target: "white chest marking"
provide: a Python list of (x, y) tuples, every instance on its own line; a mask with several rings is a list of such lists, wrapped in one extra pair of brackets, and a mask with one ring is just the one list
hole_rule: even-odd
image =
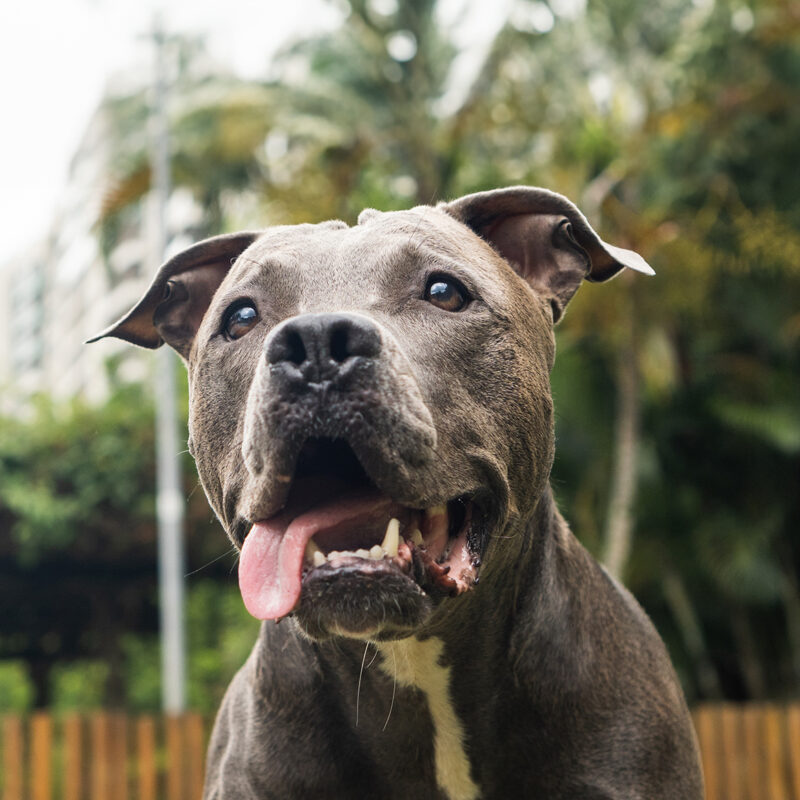
[(437, 782), (451, 800), (478, 800), (480, 793), (470, 775), (470, 766), (464, 747), (464, 731), (450, 698), (450, 668), (439, 663), (445, 645), (441, 639), (431, 638), (424, 641), (412, 637), (401, 641), (376, 644), (383, 657), (381, 669), (401, 686), (416, 688), (422, 691), (427, 700), (434, 730), (434, 754)]

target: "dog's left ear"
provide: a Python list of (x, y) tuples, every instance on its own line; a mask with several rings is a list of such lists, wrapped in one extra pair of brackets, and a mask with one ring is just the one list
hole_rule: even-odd
[(261, 235), (257, 232), (242, 232), (218, 236), (202, 241), (177, 254), (160, 268), (146, 292), (136, 305), (123, 317), (87, 342), (94, 342), (109, 335), (143, 347), (154, 349), (166, 342), (187, 359), (196, 333), (217, 289), (239, 255)]
[(458, 219), (490, 243), (533, 288), (551, 300), (554, 322), (558, 320), (583, 279), (595, 282), (608, 280), (625, 267), (650, 275), (656, 274), (638, 253), (605, 243), (591, 227), (581, 212), (565, 197), (542, 188), (519, 186), (468, 195), (448, 203), (441, 203), (438, 207)]

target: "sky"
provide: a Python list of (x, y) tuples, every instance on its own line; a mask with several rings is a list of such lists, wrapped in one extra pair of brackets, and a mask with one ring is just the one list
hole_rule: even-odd
[[(67, 179), (69, 165), (110, 76), (141, 63), (148, 57), (146, 34), (159, 14), (168, 33), (206, 34), (208, 46), (215, 58), (246, 78), (264, 76), (270, 58), (288, 39), (335, 27), (342, 16), (335, 2), (320, 0), (182, 0), (29, 0), (3, 3), (0, 12), (0, 90), (4, 122), (0, 137), (0, 264), (21, 255), (49, 230)], [(500, 24), (499, 11), (505, 3), (485, 0), (442, 0), (444, 20), (455, 26), (456, 38), (474, 58)], [(398, 0), (372, 0), (378, 6), (390, 6)]]
[(4, 3), (0, 15), (0, 88), (4, 121), (0, 143), (0, 263), (21, 251), (47, 229), (66, 181), (70, 162), (110, 76), (148, 58), (146, 32), (151, 30), (155, 14), (161, 14), (167, 32), (208, 33), (208, 45), (214, 55), (248, 78), (264, 74), (269, 57), (289, 37), (335, 24), (338, 16), (331, 5), (317, 0), (229, 0), (200, 3), (188, 0), (27, 0)]

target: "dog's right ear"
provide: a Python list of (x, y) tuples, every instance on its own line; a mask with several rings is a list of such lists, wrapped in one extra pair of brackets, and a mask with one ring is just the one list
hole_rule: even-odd
[(562, 316), (565, 307), (584, 279), (594, 282), (607, 281), (625, 267), (650, 275), (656, 274), (638, 253), (605, 243), (593, 229), (579, 209), (564, 196), (538, 187), (517, 186), (472, 194), (448, 203), (440, 203), (438, 207), (466, 225), (492, 246), (530, 286), (550, 299), (554, 323)]
[(195, 335), (217, 289), (239, 255), (260, 236), (260, 232), (240, 232), (206, 239), (177, 254), (160, 268), (148, 289), (138, 303), (122, 318), (88, 341), (93, 342), (108, 336), (113, 336), (143, 347), (154, 349), (166, 342), (187, 359)]

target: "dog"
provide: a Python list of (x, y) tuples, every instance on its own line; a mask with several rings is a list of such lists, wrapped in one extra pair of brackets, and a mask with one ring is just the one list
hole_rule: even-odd
[(511, 187), (399, 212), (363, 211), (354, 227), (338, 220), (222, 235), (198, 243), (166, 262), (136, 307), (102, 333), (145, 347), (173, 346), (187, 364), (190, 389), (189, 446), (209, 501), (240, 554), (239, 582), (246, 608), (263, 623), (253, 652), (227, 691), (211, 737), (204, 797), (208, 800), (363, 798), (431, 800), (602, 798), (694, 800), (704, 796), (696, 740), (684, 697), (660, 638), (638, 603), (581, 547), (556, 508), (548, 482), (555, 448), (549, 375), (555, 355), (553, 327), (583, 280), (605, 281), (624, 268), (653, 274), (639, 254), (604, 243), (577, 208), (561, 195), (534, 187)]

